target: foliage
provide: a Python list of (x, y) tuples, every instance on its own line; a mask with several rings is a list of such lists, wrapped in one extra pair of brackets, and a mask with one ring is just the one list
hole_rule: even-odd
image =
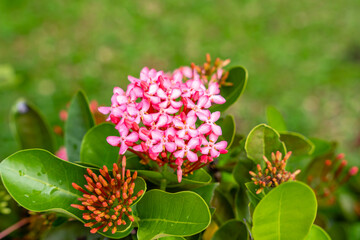
[[(151, 239), (270, 239), (330, 239), (325, 230), (332, 234), (333, 229), (327, 222), (349, 217), (349, 209), (356, 209), (358, 198), (346, 186), (350, 178), (358, 173), (356, 167), (348, 169), (343, 155), (336, 155), (336, 145), (324, 140), (309, 138), (299, 133), (289, 131), (285, 121), (279, 111), (272, 107), (267, 110), (268, 125), (264, 123), (256, 126), (245, 136), (237, 134), (234, 117), (223, 113), (241, 96), (247, 82), (247, 72), (243, 67), (235, 66), (217, 76), (213, 70), (222, 65), (221, 60), (216, 60), (212, 69), (209, 55), (203, 67), (192, 66), (194, 76), (197, 69), (201, 81), (215, 81), (227, 102), (223, 105), (210, 106), (209, 111), (221, 111), (223, 115), (217, 122), (223, 132), (218, 138), (228, 144), (217, 153), (206, 151), (202, 145), (210, 146), (211, 139), (206, 138), (216, 130), (205, 130), (196, 148), (188, 150), (200, 155), (209, 155), (206, 161), (200, 163), (203, 159), (193, 159), (179, 155), (171, 162), (172, 153), (163, 146), (161, 157), (153, 157), (154, 152), (134, 147), (139, 138), (126, 141), (122, 124), (127, 124), (127, 130), (141, 134), (140, 127), (145, 127), (134, 120), (120, 122), (124, 114), (114, 119), (113, 110), (120, 107), (118, 95), (114, 94), (109, 118), (112, 122), (95, 125), (94, 116), (84, 93), (79, 91), (71, 101), (65, 126), (65, 144), (67, 160), (54, 156), (53, 137), (42, 114), (28, 104), (24, 115), (19, 115), (19, 111), (12, 111), (12, 122), (20, 144), (23, 149), (4, 159), (0, 164), (1, 179), (7, 191), (17, 203), (28, 210), (41, 214), (54, 213), (57, 219), (49, 224), (50, 231), (41, 233), (42, 237), (52, 239), (55, 235), (68, 236), (85, 235), (86, 239), (109, 237), (117, 239), (123, 238), (144, 240)], [(76, 225), (79, 231), (69, 224), (74, 218), (88, 226), (95, 235), (88, 235), (81, 226)], [(179, 161), (185, 159), (198, 168), (187, 168), (188, 172), (183, 173)], [(336, 199), (336, 189), (346, 192), (348, 197)], [(190, 115), (190, 109), (182, 106), (178, 110)], [(344, 210), (333, 207), (337, 200)], [(31, 124), (24, 124), (24, 117), (29, 117)], [(188, 144), (191, 140), (185, 136), (183, 140)], [(155, 129), (164, 129), (168, 125), (162, 125)], [(177, 145), (176, 150), (180, 151), (184, 146)], [(359, 215), (351, 215), (354, 222)], [(193, 94), (192, 98), (198, 99), (199, 95)], [(119, 149), (123, 157), (120, 163)], [(203, 126), (196, 122), (196, 128)], [(115, 145), (113, 139), (120, 139)], [(201, 112), (198, 117), (205, 119)], [(356, 234), (354, 229), (348, 234)], [(143, 146), (150, 141), (144, 140)], [(188, 100), (182, 100), (185, 106)]]

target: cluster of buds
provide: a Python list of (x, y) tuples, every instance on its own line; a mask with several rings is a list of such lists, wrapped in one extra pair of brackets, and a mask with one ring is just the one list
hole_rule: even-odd
[(354, 166), (349, 169), (346, 168), (347, 162), (345, 159), (345, 154), (341, 153), (332, 159), (327, 159), (323, 162), (322, 169), (313, 173), (318, 173), (318, 175), (308, 175), (307, 182), (314, 190), (318, 199), (327, 204), (331, 205), (335, 203), (335, 193), (338, 188), (348, 182), (350, 178), (358, 173), (358, 167)]
[(130, 170), (125, 171), (126, 159), (124, 155), (122, 162), (122, 173), (119, 172), (119, 169), (116, 163), (114, 163), (112, 173), (113, 177), (111, 177), (106, 166), (99, 170), (101, 174), (97, 176), (89, 169), (87, 169), (88, 175), (84, 175), (87, 182), (85, 186), (86, 191), (75, 183), (71, 185), (77, 190), (83, 192), (83, 197), (78, 199), (82, 204), (73, 204), (70, 206), (86, 212), (83, 213), (83, 219), (87, 221), (85, 224), (86, 227), (91, 227), (91, 233), (95, 233), (102, 228), (102, 232), (106, 232), (110, 229), (113, 234), (117, 231), (117, 227), (121, 225), (126, 225), (124, 218), (125, 214), (129, 220), (133, 222), (134, 218), (131, 214), (132, 210), (130, 206), (132, 205), (134, 201), (142, 195), (144, 191), (140, 190), (138, 193), (134, 194), (135, 180), (137, 177), (137, 171), (131, 176)]
[[(227, 153), (227, 141), (216, 142), (222, 133), (222, 128), (215, 123), (220, 117), (220, 112), (211, 113), (208, 109), (214, 104), (225, 104), (225, 100), (221, 95), (217, 76), (205, 78), (197, 72), (196, 68), (182, 67), (171, 73), (166, 73), (145, 67), (141, 70), (140, 78), (128, 77), (130, 83), (125, 91), (118, 87), (114, 88), (111, 107), (100, 107), (99, 111), (105, 114), (109, 114), (108, 121), (115, 123), (120, 136), (109, 136), (107, 140), (109, 144), (120, 147), (119, 155), (123, 155), (127, 150), (141, 157), (143, 163), (147, 163), (151, 160), (155, 161), (160, 166), (166, 164), (176, 171), (179, 183), (183, 176), (205, 166), (221, 154)], [(222, 62), (217, 65), (217, 73), (222, 76), (223, 72), (221, 68), (226, 63)]]
[(204, 83), (213, 82), (218, 82), (220, 86), (232, 86), (232, 83), (225, 81), (228, 77), (229, 72), (223, 71), (223, 67), (229, 64), (230, 60), (229, 59), (225, 60), (221, 60), (217, 57), (212, 66), (210, 54), (206, 54), (206, 62), (202, 65), (204, 66), (198, 66), (193, 63), (191, 64), (191, 68), (194, 69)]
[(282, 183), (291, 180), (295, 180), (296, 176), (300, 173), (300, 170), (297, 170), (293, 173), (289, 172), (285, 170), (286, 162), (290, 156), (292, 152), (290, 150), (282, 159), (282, 153), (277, 150), (276, 154), (272, 153), (271, 156), (271, 161), (269, 161), (264, 155), (263, 158), (266, 164), (266, 167), (263, 171), (260, 164), (257, 164), (257, 174), (251, 171), (249, 172), (252, 177), (251, 179), (255, 185), (259, 186), (259, 187), (255, 194), (259, 194), (267, 187), (272, 188), (277, 186)]

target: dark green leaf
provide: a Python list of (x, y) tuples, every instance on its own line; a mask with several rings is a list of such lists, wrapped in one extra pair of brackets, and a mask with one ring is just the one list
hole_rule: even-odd
[(322, 139), (314, 138), (310, 138), (310, 140), (314, 145), (315, 148), (312, 154), (312, 157), (316, 157), (324, 155), (330, 153), (334, 148), (336, 144), (337, 143), (327, 141)]
[(82, 143), (81, 147), (80, 158), (82, 163), (87, 163), (92, 164), (96, 166), (101, 167), (104, 165), (111, 169), (114, 163), (116, 163), (119, 157), (119, 148), (111, 146), (105, 139), (109, 136), (119, 136), (119, 132), (116, 130), (114, 125), (109, 123), (104, 123), (94, 127), (87, 132), (84, 137)]
[(255, 209), (253, 216), (253, 226), (252, 231), (254, 239), (271, 240), (275, 239), (284, 240), (290, 239), (299, 240), (304, 239), (307, 235), (316, 217), (317, 206), (316, 197), (312, 189), (303, 183), (294, 181), (281, 184), (268, 193), (260, 202)]
[(222, 192), (217, 189), (216, 189), (214, 193), (214, 195), (211, 202), (211, 206), (215, 208), (216, 208), (216, 210), (214, 216), (216, 222), (220, 225), (229, 220), (235, 218), (234, 212), (232, 206), (228, 200)]
[(249, 173), (253, 168), (255, 164), (252, 160), (248, 158), (245, 149), (245, 139), (242, 139), (238, 148), (239, 150), (240, 148), (239, 159), (233, 170), (233, 176), (236, 181), (240, 187), (243, 187), (245, 183), (250, 181), (251, 177)]
[(68, 118), (65, 125), (65, 145), (67, 152), (68, 159), (72, 162), (80, 161), (80, 149), (83, 138), (87, 131), (91, 129), (94, 125), (94, 120), (89, 107), (88, 101), (86, 97), (82, 91), (79, 91), (73, 98), (70, 105), (68, 113)]
[(224, 140), (228, 142), (227, 148), (228, 150), (231, 146), (233, 142), (235, 135), (236, 131), (235, 126), (235, 121), (233, 116), (232, 115), (228, 115), (224, 118), (221, 118), (217, 123), (222, 129), (222, 136), (219, 137), (219, 140)]
[(248, 157), (258, 164), (264, 165), (263, 155), (264, 156), (271, 160), (271, 153), (273, 152), (280, 151), (284, 156), (286, 153), (286, 148), (284, 143), (280, 139), (279, 133), (272, 128), (265, 124), (260, 124), (251, 130), (246, 140), (245, 144), (245, 148)]
[(331, 240), (331, 239), (327, 233), (320, 227), (316, 225), (313, 224), (311, 228), (309, 233), (305, 239), (306, 240)]
[(239, 98), (243, 92), (246, 86), (248, 76), (248, 72), (247, 71), (244, 67), (240, 66), (232, 67), (229, 71), (229, 75), (226, 81), (226, 82), (234, 84), (231, 86), (222, 86), (220, 90), (220, 94), (226, 99), (225, 103), (220, 105), (216, 104), (210, 108), (210, 112), (219, 111), (223, 112), (239, 99)]
[(193, 192), (187, 191), (175, 193), (169, 193), (159, 190), (151, 190), (145, 194), (141, 201), (136, 206), (139, 218), (138, 238), (144, 240), (154, 239), (155, 238), (169, 236), (186, 236), (193, 235), (205, 229), (210, 224), (210, 212), (204, 200), (197, 194)]
[(314, 150), (314, 145), (309, 139), (302, 135), (298, 133), (294, 132), (281, 132), (280, 135), (280, 140), (284, 142), (286, 146), (287, 151), (292, 151), (293, 156), (310, 155)]
[[(26, 150), (20, 151), (12, 155), (1, 162), (0, 167), (1, 177), (4, 184), (9, 193), (20, 205), (29, 210), (37, 212), (48, 211), (52, 211), (66, 214), (75, 218), (83, 222), (82, 215), (82, 211), (72, 207), (69, 205), (79, 203), (78, 198), (82, 197), (82, 193), (72, 188), (72, 183), (74, 182), (83, 187), (86, 183), (84, 176), (87, 169), (71, 162), (61, 160), (48, 152), (43, 150), (35, 149), (33, 150)], [(106, 236), (117, 237), (123, 236), (122, 232), (127, 230), (131, 225), (129, 219), (126, 226), (122, 225), (119, 232), (114, 235), (110, 233), (100, 233)], [(139, 178), (135, 180), (135, 193), (141, 190), (146, 190), (146, 185), (143, 179)]]
[(267, 109), (266, 113), (267, 117), (267, 121), (269, 125), (270, 126), (275, 129), (279, 132), (283, 131), (287, 131), (286, 125), (284, 121), (283, 117), (279, 111), (274, 107), (272, 106), (268, 106)]
[(210, 203), (214, 195), (215, 188), (218, 187), (219, 183), (213, 183), (197, 188), (190, 190), (194, 192), (195, 192), (201, 196), (205, 201), (207, 203), (208, 207), (210, 207)]
[(256, 194), (257, 189), (258, 191), (258, 186), (256, 186), (253, 182), (249, 182), (245, 184), (245, 185), (248, 191), (247, 192), (249, 199), (254, 208), (257, 206), (257, 205), (265, 195), (264, 191), (258, 194)]
[(40, 148), (45, 149), (49, 151), (54, 153), (55, 149), (54, 142), (54, 138), (50, 129), (49, 125), (37, 109), (25, 100), (19, 99), (12, 109), (11, 121), (12, 127), (21, 148), (21, 149)]
[(228, 239), (235, 240), (246, 240), (248, 236), (247, 230), (246, 227), (243, 222), (233, 219), (235, 220), (230, 220), (225, 223), (217, 230), (211, 239), (212, 240), (224, 240)]

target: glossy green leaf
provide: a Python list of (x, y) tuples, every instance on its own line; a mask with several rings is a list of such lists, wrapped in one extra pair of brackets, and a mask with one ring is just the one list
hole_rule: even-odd
[(283, 131), (287, 131), (286, 125), (282, 115), (276, 108), (272, 106), (268, 106), (266, 112), (268, 125), (275, 129), (279, 132)]
[(302, 135), (298, 133), (294, 132), (281, 132), (280, 135), (280, 140), (284, 142), (286, 146), (287, 151), (292, 151), (293, 156), (310, 155), (314, 150), (314, 145), (309, 139)]
[(316, 225), (312, 225), (312, 226), (309, 233), (305, 239), (306, 240), (331, 240), (330, 236), (320, 227)]
[(233, 142), (236, 132), (235, 121), (233, 115), (228, 115), (224, 118), (221, 118), (217, 123), (222, 129), (222, 134), (219, 138), (219, 140), (224, 140), (228, 142), (227, 148), (228, 150), (231, 146)]
[(159, 190), (151, 190), (145, 194), (141, 201), (136, 206), (139, 219), (138, 239), (147, 240), (168, 236), (190, 236), (202, 231), (209, 225), (211, 218), (209, 209), (204, 200), (196, 193), (188, 191), (173, 193), (169, 193)]
[(215, 208), (216, 210), (214, 214), (214, 220), (220, 225), (229, 220), (235, 218), (235, 215), (231, 204), (224, 194), (220, 191), (217, 188), (214, 193), (214, 195), (211, 201), (211, 206)]
[(215, 188), (219, 186), (219, 183), (213, 183), (197, 188), (190, 190), (200, 195), (205, 201), (210, 208), (210, 203), (214, 195)]
[(249, 200), (246, 191), (246, 189), (242, 187), (239, 187), (237, 191), (235, 197), (235, 210), (236, 218), (239, 219), (245, 219), (249, 220), (250, 218), (249, 204)]
[(109, 123), (104, 123), (94, 127), (87, 132), (84, 137), (82, 142), (80, 154), (80, 159), (82, 163), (87, 163), (92, 164), (96, 166), (101, 167), (104, 165), (111, 169), (114, 163), (116, 163), (119, 157), (119, 148), (111, 146), (105, 139), (109, 136), (119, 136), (119, 132), (116, 130), (114, 125)]
[(247, 230), (246, 227), (243, 222), (233, 219), (235, 220), (230, 220), (223, 224), (215, 233), (211, 239), (212, 240), (224, 240), (228, 239), (235, 240), (246, 240), (248, 236)]
[(337, 143), (327, 141), (322, 139), (314, 138), (310, 138), (310, 140), (314, 145), (314, 150), (312, 154), (312, 157), (316, 157), (324, 155), (329, 153), (335, 148), (336, 144)]
[(294, 181), (281, 184), (268, 193), (260, 202), (255, 209), (253, 216), (253, 226), (252, 231), (254, 239), (271, 240), (275, 239), (284, 240), (290, 239), (299, 240), (304, 239), (307, 235), (316, 217), (317, 205), (315, 194), (312, 189), (303, 183)]
[(68, 112), (68, 118), (65, 125), (65, 145), (69, 161), (73, 162), (80, 161), (80, 151), (81, 145), (83, 138), (87, 131), (91, 129), (94, 125), (94, 120), (89, 107), (88, 101), (85, 95), (82, 91), (78, 91), (73, 98), (70, 105)]
[(21, 99), (12, 107), (11, 121), (11, 125), (17, 139), (19, 143), (21, 149), (40, 148), (45, 149), (51, 152), (55, 151), (54, 137), (48, 123), (46, 121), (37, 109), (25, 100)]
[(219, 111), (223, 112), (239, 99), (245, 88), (247, 83), (248, 73), (246, 69), (241, 66), (237, 66), (230, 69), (228, 79), (227, 77), (226, 82), (234, 84), (231, 86), (222, 86), (220, 90), (220, 94), (226, 99), (225, 103), (220, 105), (218, 104), (213, 105), (210, 109), (211, 112), (218, 111)]
[(264, 199), (265, 195), (264, 191), (258, 194), (255, 192), (258, 190), (258, 186), (256, 186), (253, 182), (249, 182), (245, 184), (245, 185), (247, 189), (247, 194), (252, 205), (253, 205), (254, 209), (262, 199), (263, 197)]
[[(74, 217), (83, 222), (82, 217), (82, 211), (72, 207), (69, 205), (79, 203), (78, 199), (83, 195), (72, 187), (72, 183), (74, 182), (83, 187), (86, 183), (84, 176), (86, 172), (86, 168), (70, 162), (61, 160), (48, 152), (40, 149), (33, 149), (20, 151), (12, 155), (1, 162), (0, 167), (1, 178), (8, 192), (20, 205), (29, 210), (37, 212), (48, 211), (52, 211), (66, 214), (70, 216)], [(130, 221), (126, 221), (129, 223), (126, 226), (122, 225), (120, 231), (113, 235), (109, 232), (105, 233), (100, 232), (105, 236), (118, 237), (124, 236), (122, 232), (127, 230), (130, 226)], [(146, 185), (143, 179), (139, 178), (135, 180), (135, 193), (141, 190), (146, 190)]]
[(242, 187), (243, 187), (245, 183), (250, 181), (251, 180), (251, 176), (249, 173), (253, 168), (255, 164), (253, 160), (249, 159), (246, 153), (245, 148), (245, 139), (242, 139), (238, 147), (239, 151), (238, 161), (235, 166), (232, 173), (235, 180), (241, 188)]
[(284, 143), (280, 139), (279, 133), (269, 126), (265, 124), (260, 124), (251, 130), (246, 140), (245, 144), (245, 148), (248, 157), (258, 164), (264, 165), (263, 155), (264, 156), (271, 160), (271, 153), (274, 152), (279, 151), (284, 154), (286, 154), (286, 148)]

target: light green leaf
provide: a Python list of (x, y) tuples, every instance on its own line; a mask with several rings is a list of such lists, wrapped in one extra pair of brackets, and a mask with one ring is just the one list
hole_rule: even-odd
[(313, 224), (311, 228), (309, 233), (305, 239), (306, 240), (331, 240), (330, 236), (320, 227), (314, 224)]
[[(47, 211), (63, 213), (75, 218), (83, 222), (82, 213), (84, 212), (70, 206), (72, 204), (79, 204), (78, 198), (82, 197), (81, 192), (76, 190), (71, 186), (73, 182), (83, 187), (86, 183), (84, 176), (87, 169), (81, 166), (58, 158), (46, 151), (38, 149), (20, 151), (3, 160), (0, 165), (0, 172), (3, 183), (10, 195), (23, 207), (31, 211), (40, 212)], [(102, 234), (109, 237), (121, 237), (126, 230), (131, 226), (130, 221), (126, 218), (127, 225), (122, 225), (119, 232), (113, 235), (109, 231), (106, 233), (99, 232)], [(146, 185), (143, 179), (139, 178), (135, 180), (135, 193), (141, 190), (146, 190)]]
[(79, 91), (73, 98), (70, 105), (68, 113), (68, 118), (65, 125), (65, 145), (69, 161), (73, 162), (80, 161), (80, 149), (83, 138), (87, 131), (94, 126), (94, 120), (89, 107), (88, 101), (85, 95), (82, 91)]
[(271, 153), (273, 152), (280, 151), (284, 156), (286, 153), (286, 148), (284, 143), (280, 139), (279, 133), (269, 126), (265, 124), (260, 124), (251, 130), (246, 140), (245, 145), (245, 149), (249, 158), (253, 160), (257, 164), (264, 165), (263, 156), (265, 156), (269, 159), (271, 159)]
[(54, 138), (51, 130), (50, 129), (49, 125), (38, 110), (28, 102), (20, 98), (12, 108), (11, 119), (11, 125), (17, 139), (21, 148), (21, 149), (40, 148), (47, 150), (54, 153), (55, 149)]
[(146, 193), (140, 202), (136, 206), (139, 219), (138, 239), (147, 240), (168, 236), (190, 236), (202, 231), (209, 225), (211, 218), (209, 209), (204, 200), (196, 193), (188, 191), (173, 193), (169, 193), (159, 190), (151, 190)]
[(302, 135), (298, 133), (294, 132), (281, 132), (280, 135), (280, 140), (284, 142), (286, 146), (287, 151), (292, 151), (293, 156), (310, 155), (314, 150), (314, 145), (309, 139)]
[(287, 131), (286, 125), (282, 115), (281, 114), (276, 108), (272, 106), (268, 106), (267, 109), (266, 113), (267, 117), (267, 121), (270, 126), (275, 129), (279, 132), (283, 131)]
[(111, 169), (114, 163), (116, 163), (119, 157), (119, 148), (111, 146), (105, 139), (109, 136), (119, 136), (119, 132), (116, 130), (114, 125), (109, 123), (103, 123), (92, 128), (86, 133), (83, 139), (81, 147), (80, 156), (80, 161), (83, 163), (88, 163), (99, 167), (106, 166)]
[(228, 150), (231, 146), (233, 142), (235, 135), (236, 131), (235, 122), (233, 115), (228, 115), (224, 118), (220, 118), (218, 122), (217, 123), (222, 129), (222, 134), (219, 138), (219, 140), (224, 140), (228, 142), (227, 148)]
[(306, 237), (316, 217), (317, 205), (315, 194), (310, 187), (303, 183), (294, 181), (281, 184), (266, 195), (257, 206), (253, 214), (253, 226), (252, 231), (254, 239), (271, 240), (286, 240), (290, 239), (297, 240), (297, 239), (301, 240)]
[(248, 236), (247, 230), (246, 227), (243, 222), (234, 219), (228, 221), (221, 226), (215, 233), (211, 239), (212, 240), (224, 240), (228, 239), (235, 240), (246, 240)]
[(244, 67), (240, 66), (237, 66), (230, 69), (228, 79), (227, 77), (226, 82), (234, 84), (231, 86), (222, 86), (220, 90), (220, 94), (226, 99), (225, 103), (220, 105), (218, 104), (213, 105), (210, 109), (211, 112), (218, 111), (219, 111), (223, 112), (239, 99), (244, 90), (246, 86), (248, 76), (248, 72), (247, 71)]

